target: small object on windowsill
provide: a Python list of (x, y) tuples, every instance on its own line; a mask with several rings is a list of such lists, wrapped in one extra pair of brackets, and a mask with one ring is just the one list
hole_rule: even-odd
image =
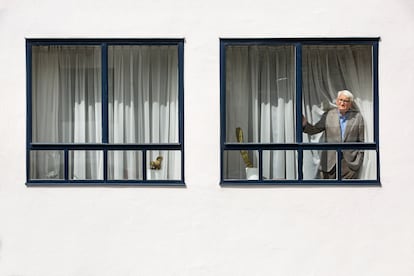
[(151, 161), (150, 164), (150, 169), (153, 170), (159, 170), (161, 169), (161, 165), (163, 158), (162, 156), (158, 156), (155, 161)]
[(58, 177), (58, 173), (54, 170), (50, 171), (49, 171), (46, 176), (48, 179), (54, 179)]
[(252, 167), (246, 167), (246, 179), (249, 180), (258, 180), (259, 178), (258, 168)]
[[(253, 165), (249, 158), (248, 153), (246, 150), (241, 150), (240, 153), (246, 166), (246, 168), (253, 168)], [(239, 143), (242, 143), (244, 139), (243, 136), (243, 130), (239, 127), (237, 127), (236, 130), (236, 138)]]

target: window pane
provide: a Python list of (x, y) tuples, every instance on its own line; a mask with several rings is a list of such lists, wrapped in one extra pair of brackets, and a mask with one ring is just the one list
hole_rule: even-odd
[(244, 151), (246, 150), (239, 151), (233, 150), (224, 151), (224, 155), (223, 178), (226, 180), (238, 180), (236, 179), (245, 180), (257, 180), (259, 175), (258, 170), (258, 151)]
[[(303, 142), (336, 142), (340, 141), (349, 142), (374, 142), (373, 80), (373, 57), (371, 45), (313, 45), (311, 46), (303, 46), (302, 56), (303, 76), (303, 113), (309, 123), (313, 125), (318, 124), (321, 134), (310, 136), (304, 133)], [(349, 124), (345, 127), (343, 137), (339, 136), (340, 131), (338, 119), (334, 120), (331, 116), (324, 117), (330, 109), (332, 111), (337, 108), (347, 111)], [(337, 92), (344, 90), (349, 90), (353, 95), (353, 101), (349, 103), (337, 102)], [(363, 121), (363, 124), (356, 125), (352, 122), (354, 118), (359, 119), (355, 122)], [(329, 127), (332, 131), (330, 132), (326, 131)], [(361, 121), (358, 117), (362, 117)]]
[(159, 151), (153, 150), (155, 151), (147, 151), (147, 180), (182, 180), (181, 171), (181, 151)]
[[(341, 170), (341, 180), (351, 180), (355, 179), (372, 180), (376, 179), (376, 151), (370, 150), (346, 150), (342, 151)], [(338, 168), (337, 167), (337, 152), (334, 150), (324, 150), (320, 151), (314, 150), (303, 151), (303, 171), (304, 179), (337, 179)]]
[(241, 128), (244, 133), (244, 142), (265, 143), (282, 143), (295, 141), (295, 46), (226, 46), (226, 142), (237, 142), (236, 129)]
[(142, 180), (143, 176), (142, 171), (142, 152), (138, 151), (108, 151), (108, 179), (117, 180)]
[(99, 47), (95, 46), (33, 46), (32, 51), (32, 142), (53, 143), (84, 143), (101, 142), (101, 129), (102, 125), (101, 110), (101, 52)]
[[(354, 178), (355, 179), (368, 180), (377, 180), (377, 152), (374, 150), (366, 150), (361, 152), (363, 152), (363, 162), (357, 173)], [(344, 179), (342, 180), (346, 180), (348, 179)]]
[(315, 150), (303, 150), (303, 180), (320, 179), (337, 179), (337, 170), (336, 166), (337, 160), (337, 152), (334, 150), (325, 150), (321, 151)]
[(109, 67), (108, 71), (109, 95), (109, 143), (167, 143), (178, 142), (178, 130), (179, 124), (178, 107), (178, 46), (109, 46)]
[(292, 150), (275, 150), (273, 151), (263, 151), (263, 179), (276, 180), (297, 180), (297, 155), (296, 151)]
[(60, 180), (64, 179), (64, 151), (56, 151), (36, 150), (30, 152), (30, 179), (34, 180), (37, 179), (60, 179)]
[(77, 151), (69, 151), (69, 179), (78, 180), (103, 180), (103, 151), (85, 150), (79, 150)]

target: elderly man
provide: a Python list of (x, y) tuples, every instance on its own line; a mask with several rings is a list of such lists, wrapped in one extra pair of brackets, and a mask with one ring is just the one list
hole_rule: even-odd
[[(337, 108), (332, 109), (323, 114), (320, 120), (314, 125), (309, 124), (304, 116), (302, 119), (303, 132), (312, 135), (325, 131), (325, 142), (331, 143), (352, 142), (364, 142), (364, 121), (360, 112), (352, 107), (354, 97), (350, 91), (344, 90), (338, 92), (336, 103)], [(363, 161), (364, 155), (363, 151), (359, 150), (344, 150), (342, 153), (341, 168), (341, 175), (342, 179), (353, 179), (357, 178)], [(336, 151), (331, 150), (327, 151), (323, 151), (321, 155), (320, 170), (321, 178), (328, 179), (336, 179)]]

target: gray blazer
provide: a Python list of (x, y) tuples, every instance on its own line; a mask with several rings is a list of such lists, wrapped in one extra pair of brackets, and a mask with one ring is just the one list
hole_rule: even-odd
[[(342, 140), (340, 128), (338, 112), (336, 108), (334, 108), (324, 113), (319, 121), (314, 126), (308, 123), (303, 127), (303, 131), (308, 134), (312, 135), (320, 132), (325, 131), (325, 142), (329, 143), (356, 142), (364, 142), (364, 121), (361, 113), (357, 110), (350, 110), (346, 113), (348, 117), (347, 121), (345, 133), (343, 142)], [(350, 169), (354, 171), (358, 171), (363, 163), (364, 153), (360, 150), (346, 150), (342, 152), (343, 158)], [(325, 172), (331, 171), (336, 164), (336, 152), (331, 150), (327, 151), (323, 151), (321, 155), (320, 169)]]

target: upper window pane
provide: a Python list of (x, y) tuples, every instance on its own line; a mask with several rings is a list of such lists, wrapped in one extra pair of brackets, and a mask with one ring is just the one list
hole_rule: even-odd
[(179, 120), (178, 111), (178, 46), (157, 46), (151, 45), (143, 46), (135, 45), (133, 46), (109, 46), (108, 51), (108, 101), (109, 143), (178, 143)]
[[(226, 47), (226, 142), (265, 143), (286, 143), (295, 141), (295, 47), (282, 45), (267, 46), (253, 45), (235, 45)], [(243, 132), (243, 142), (235, 131), (239, 128)]]
[[(347, 142), (374, 142), (374, 137), (373, 94), (372, 45), (309, 45), (303, 47), (303, 62), (302, 66), (303, 70), (303, 112), (309, 122), (313, 124), (317, 123), (321, 118), (324, 113), (337, 107), (336, 99), (339, 91), (346, 90), (351, 91), (354, 97), (353, 101), (349, 106), (349, 111), (362, 115), (364, 123), (364, 129), (363, 140), (355, 137)], [(330, 142), (322, 134), (309, 137), (304, 133), (303, 142)], [(334, 142), (341, 142), (341, 138), (340, 140)]]
[(101, 49), (96, 46), (33, 46), (32, 51), (32, 142), (47, 143), (93, 143), (101, 141), (102, 116), (101, 111)]

